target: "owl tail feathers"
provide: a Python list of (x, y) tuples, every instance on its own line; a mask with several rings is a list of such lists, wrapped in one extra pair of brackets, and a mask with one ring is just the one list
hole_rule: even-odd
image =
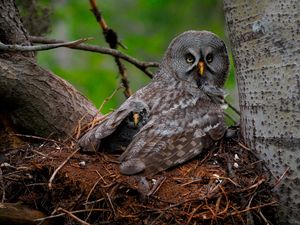
[(126, 161), (121, 162), (120, 169), (121, 173), (125, 175), (133, 175), (141, 172), (145, 170), (145, 163), (139, 159), (137, 158), (135, 159), (130, 159)]

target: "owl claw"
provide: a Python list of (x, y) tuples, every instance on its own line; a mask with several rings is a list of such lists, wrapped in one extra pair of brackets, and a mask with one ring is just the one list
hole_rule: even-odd
[(139, 173), (143, 171), (144, 171), (145, 167), (145, 163), (143, 162), (139, 159), (130, 159), (130, 160), (122, 162), (120, 166), (120, 170), (122, 174), (127, 175), (131, 175)]

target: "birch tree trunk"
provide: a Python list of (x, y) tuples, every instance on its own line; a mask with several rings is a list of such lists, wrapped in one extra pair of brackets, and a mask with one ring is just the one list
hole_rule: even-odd
[(260, 1), (248, 0), (224, 0), (224, 9), (234, 60), (239, 92), (239, 101), (241, 112), (241, 125), (242, 133), (247, 143), (267, 165), (274, 175), (274, 180), (282, 178), (274, 188), (278, 195), (280, 201), (278, 214), (279, 224), (300, 224), (300, 0), (264, 0)]

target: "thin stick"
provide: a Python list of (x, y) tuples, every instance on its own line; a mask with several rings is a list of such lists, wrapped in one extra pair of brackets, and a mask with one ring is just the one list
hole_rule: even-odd
[(89, 40), (94, 39), (92, 38), (84, 38), (73, 41), (58, 43), (45, 44), (41, 45), (33, 46), (13, 45), (6, 45), (1, 42), (0, 43), (0, 50), (9, 51), (19, 51), (23, 52), (36, 51), (42, 51), (56, 48), (63, 47), (70, 47), (78, 45)]
[[(99, 178), (94, 184), (90, 191), (89, 192), (85, 202), (86, 208), (88, 204), (87, 205), (88, 202), (88, 198), (89, 200), (90, 196), (95, 188), (96, 188), (97, 184), (100, 182), (101, 178)], [(92, 212), (93, 211), (89, 211), (89, 212), (86, 218), (84, 219), (87, 220), (89, 218)]]
[[(117, 34), (113, 29), (109, 28), (100, 11), (97, 6), (96, 0), (90, 0), (90, 4), (92, 8), (91, 10), (93, 13), (97, 21), (103, 32), (104, 37), (106, 41), (112, 49), (117, 49), (119, 43), (121, 42), (118, 40), (118, 36)], [(132, 91), (129, 85), (128, 77), (126, 71), (126, 69), (124, 65), (121, 61), (119, 57), (115, 56), (114, 58), (118, 68), (120, 76), (121, 76), (121, 81), (125, 89), (124, 94), (126, 98), (130, 97), (132, 95)]]
[(114, 216), (115, 219), (117, 216), (116, 212), (111, 199), (108, 193), (106, 193), (107, 198), (110, 206), (113, 212)]
[(238, 145), (243, 148), (249, 151), (251, 150), (251, 149), (245, 146), (245, 145), (240, 142), (238, 142)]
[(274, 185), (273, 189), (281, 182), (286, 175), (286, 174), (289, 170), (291, 168), (287, 168), (284, 172), (276, 182)]
[[(86, 209), (82, 210), (78, 210), (69, 212), (73, 214), (78, 213), (87, 212), (91, 211), (96, 212), (107, 212), (110, 210), (106, 209)], [(41, 221), (43, 222), (44, 220), (60, 217), (65, 215), (67, 213), (61, 213), (59, 214), (53, 215), (41, 218), (36, 219), (33, 221), (39, 222), (37, 221)], [(57, 209), (56, 211), (58, 211)]]
[(42, 137), (32, 135), (16, 134), (8, 134), (11, 136), (15, 136), (29, 138), (40, 140), (51, 142), (62, 145), (63, 143), (60, 142), (53, 139), (50, 139)]
[(166, 177), (160, 177), (156, 182), (152, 189), (150, 191), (147, 195), (148, 197), (155, 194), (159, 189), (162, 185), (166, 179)]
[[(154, 74), (147, 70), (150, 67), (158, 67), (160, 63), (156, 62), (147, 62), (141, 61), (137, 59), (119, 51), (114, 49), (97, 46), (96, 45), (78, 44), (80, 45), (72, 46), (63, 46), (65, 47), (73, 49), (83, 50), (84, 51), (95, 52), (108, 55), (116, 56), (130, 63), (135, 66), (142, 71), (149, 77), (152, 78)], [(65, 41), (55, 39), (51, 39), (43, 37), (31, 36), (30, 37), (30, 41), (34, 43), (41, 43), (45, 44), (56, 43), (62, 43)]]
[[(119, 85), (119, 87), (115, 89), (111, 95), (104, 99), (100, 106), (98, 110), (98, 112), (101, 112), (102, 109), (107, 102), (110, 101), (117, 92), (121, 87)], [(97, 123), (104, 120), (104, 118), (105, 120), (107, 116), (105, 115), (99, 120), (94, 120), (92, 121), (92, 125), (89, 127), (93, 128), (95, 125)]]
[(90, 223), (88, 223), (82, 220), (70, 212), (62, 208), (58, 208), (57, 211), (61, 211), (68, 215), (69, 216), (74, 219), (78, 222), (84, 225), (90, 225)]
[(113, 91), (111, 95), (104, 99), (100, 106), (98, 110), (98, 112), (101, 112), (102, 109), (105, 104), (113, 98), (113, 97), (121, 87), (120, 86), (118, 87)]
[(95, 125), (96, 124), (106, 119), (109, 114), (103, 115), (99, 117), (98, 114), (102, 109), (105, 104), (112, 98), (121, 87), (119, 85), (119, 87), (115, 89), (111, 95), (104, 99), (104, 100), (100, 106), (96, 115), (94, 119), (89, 124), (82, 128), (81, 123), (85, 116), (82, 117), (78, 122), (78, 124), (75, 130), (75, 136), (76, 140), (78, 140), (82, 133), (84, 131), (88, 129), (92, 129)]
[(102, 15), (98, 9), (97, 10), (97, 5), (95, 0), (90, 0), (90, 4), (92, 8), (91, 10), (93, 13), (96, 19), (100, 26), (101, 26), (102, 30), (107, 30), (108, 28), (108, 27), (103, 17), (102, 16)]
[(72, 157), (81, 149), (79, 148), (78, 148), (68, 156), (64, 162), (63, 160), (63, 162), (53, 173), (50, 179), (49, 178), (48, 187), (50, 189), (52, 189), (52, 183), (55, 177), (58, 172), (70, 159)]
[(237, 109), (225, 99), (224, 100), (224, 101), (228, 106), (230, 108), (237, 114), (240, 115), (240, 111)]
[(261, 205), (255, 206), (248, 208), (245, 209), (240, 211), (233, 212), (232, 211), (230, 215), (232, 216), (238, 214), (246, 212), (251, 210), (258, 209), (268, 206), (273, 205), (279, 202), (275, 201), (271, 201), (273, 202), (263, 204)]

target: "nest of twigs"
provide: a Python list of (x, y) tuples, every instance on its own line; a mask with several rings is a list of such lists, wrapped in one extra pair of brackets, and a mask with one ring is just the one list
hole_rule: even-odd
[(17, 202), (21, 201), (30, 208), (40, 210), (46, 214), (41, 218), (35, 218), (37, 222), (44, 222), (56, 224), (268, 224), (272, 224), (275, 200), (272, 195), (269, 180), (269, 175), (264, 168), (263, 162), (258, 160), (238, 138), (223, 139), (213, 147), (186, 164), (151, 177), (133, 176), (122, 176), (118, 170), (118, 156), (100, 153), (95, 155), (85, 155), (78, 152), (74, 153), (75, 149), (68, 145), (50, 141), (46, 144), (31, 146), (6, 153), (5, 163), (2, 163), (1, 189), (3, 202)]

